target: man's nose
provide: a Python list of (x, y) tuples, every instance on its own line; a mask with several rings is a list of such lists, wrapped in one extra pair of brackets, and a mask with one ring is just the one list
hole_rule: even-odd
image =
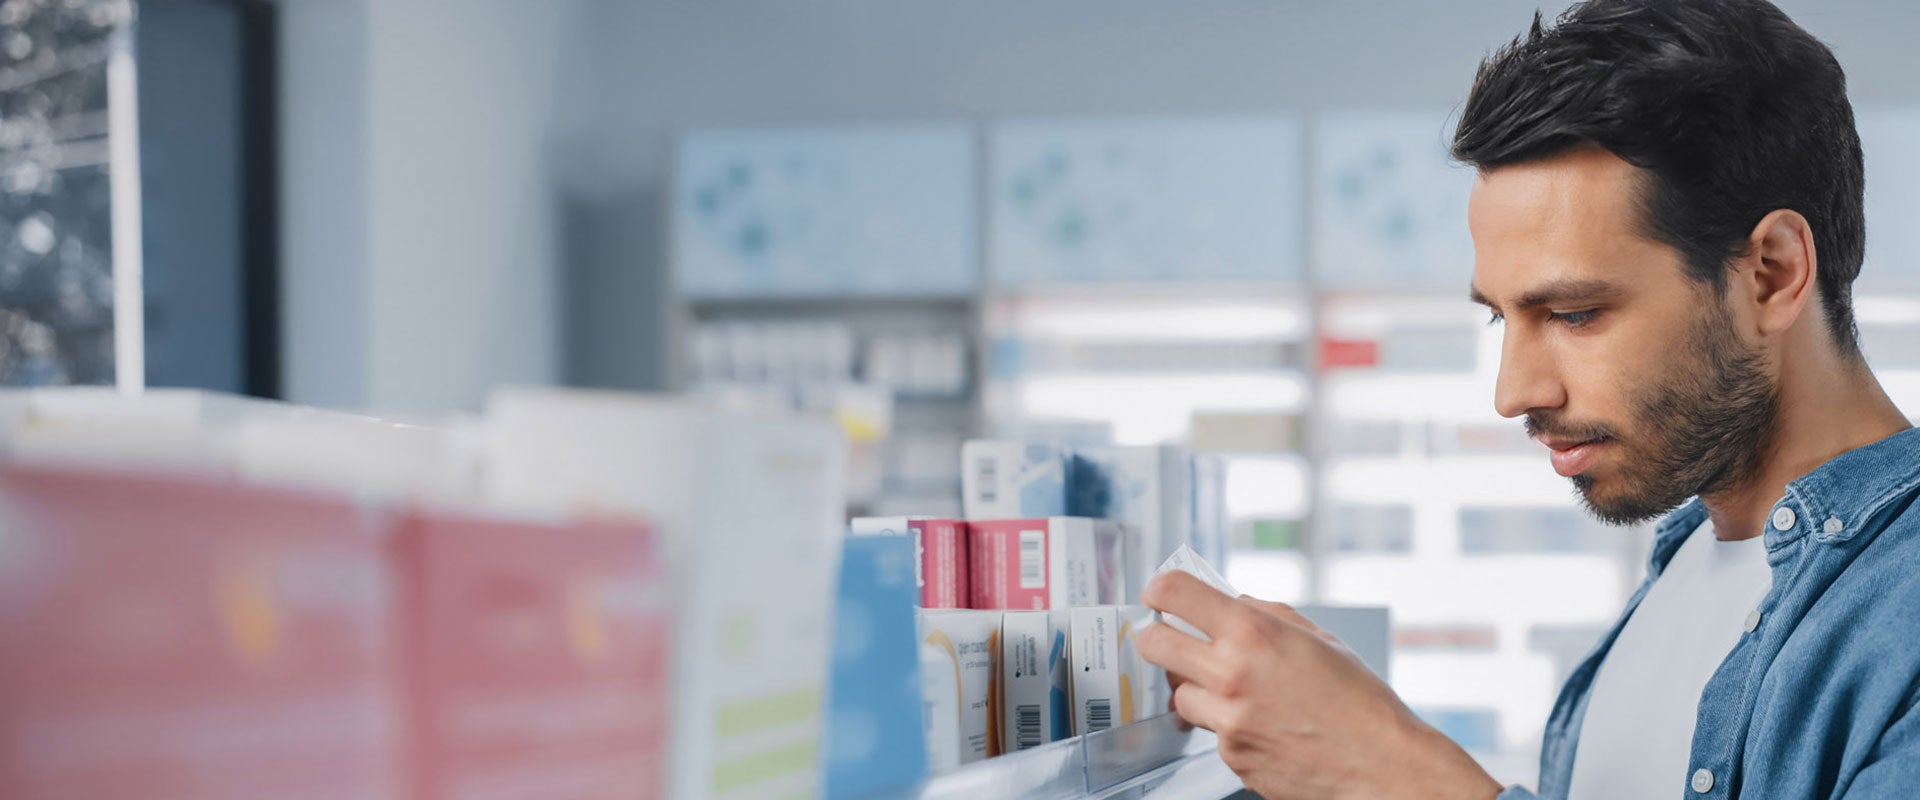
[(1565, 404), (1565, 390), (1554, 359), (1544, 348), (1530, 341), (1529, 337), (1509, 326), (1504, 334), (1500, 366), (1495, 390), (1495, 408), (1504, 417), (1518, 417), (1534, 409), (1557, 409)]

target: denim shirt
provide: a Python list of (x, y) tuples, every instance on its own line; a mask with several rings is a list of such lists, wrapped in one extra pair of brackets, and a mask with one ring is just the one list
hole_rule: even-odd
[[(1773, 583), (1745, 632), (1702, 691), (1687, 773), (1670, 776), (1675, 798), (1920, 798), (1920, 660), (1920, 511), (1912, 510), (1920, 487), (1920, 429), (1912, 429), (1840, 455), (1789, 485), (1770, 513), (1763, 538)], [(1514, 786), (1499, 794), (1500, 800), (1566, 797), (1593, 682), (1619, 631), (1686, 538), (1703, 522), (1707, 511), (1696, 498), (1658, 525), (1647, 577), (1610, 631), (1571, 675), (1554, 705), (1543, 740), (1538, 794)]]

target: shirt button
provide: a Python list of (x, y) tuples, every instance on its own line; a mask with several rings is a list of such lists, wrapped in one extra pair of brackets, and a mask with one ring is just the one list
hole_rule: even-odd
[(1761, 613), (1758, 609), (1754, 609), (1746, 618), (1744, 624), (1744, 630), (1749, 633), (1757, 629), (1762, 617)]
[(1714, 784), (1714, 776), (1710, 770), (1702, 768), (1694, 772), (1691, 779), (1691, 787), (1695, 792), (1703, 794), (1710, 792)]
[(1829, 518), (1824, 522), (1823, 527), (1824, 532), (1830, 535), (1840, 533), (1844, 528), (1844, 524), (1837, 518)]
[(1787, 506), (1782, 506), (1775, 511), (1772, 517), (1772, 523), (1775, 528), (1782, 531), (1790, 530), (1796, 522), (1796, 515), (1792, 508)]

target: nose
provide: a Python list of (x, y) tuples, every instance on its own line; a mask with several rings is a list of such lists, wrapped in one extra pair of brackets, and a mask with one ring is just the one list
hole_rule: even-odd
[(1501, 359), (1495, 390), (1495, 406), (1498, 413), (1507, 418), (1517, 417), (1535, 409), (1556, 409), (1566, 404), (1565, 387), (1560, 378), (1557, 365), (1550, 352), (1517, 325), (1509, 324), (1503, 332)]

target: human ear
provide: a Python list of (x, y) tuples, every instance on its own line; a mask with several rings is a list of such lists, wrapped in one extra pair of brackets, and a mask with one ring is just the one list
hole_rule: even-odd
[(1790, 209), (1778, 209), (1766, 215), (1755, 227), (1750, 237), (1747, 269), (1736, 270), (1732, 277), (1734, 288), (1743, 293), (1754, 310), (1753, 323), (1761, 336), (1770, 336), (1786, 331), (1798, 320), (1814, 296), (1818, 261), (1810, 224), (1803, 215)]

